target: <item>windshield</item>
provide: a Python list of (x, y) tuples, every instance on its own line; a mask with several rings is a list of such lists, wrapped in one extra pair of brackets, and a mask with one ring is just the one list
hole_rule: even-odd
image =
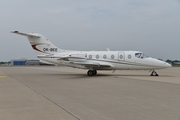
[(143, 58), (147, 58), (149, 56), (144, 55), (146, 54), (140, 53), (135, 53), (135, 57), (143, 59)]
[(142, 54), (141, 58), (147, 58), (149, 57), (144, 54)]
[(135, 53), (135, 57), (140, 58), (142, 54), (143, 53)]

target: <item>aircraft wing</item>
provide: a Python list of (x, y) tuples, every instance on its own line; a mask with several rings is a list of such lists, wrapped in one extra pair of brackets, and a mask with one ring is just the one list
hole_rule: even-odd
[(60, 60), (62, 62), (68, 62), (72, 64), (77, 65), (83, 66), (87, 68), (94, 67), (98, 68), (99, 66), (99, 68), (102, 67), (100, 68), (105, 67), (111, 67), (113, 66), (109, 63), (105, 62), (98, 61), (100, 62), (94, 61), (87, 61), (87, 57), (86, 59), (85, 54), (64, 54), (62, 55), (49, 55), (49, 57), (54, 57), (58, 59), (56, 60)]
[(105, 63), (91, 62), (87, 61), (89, 62), (73, 62), (73, 64), (76, 64), (81, 65), (87, 67), (113, 67), (109, 64)]

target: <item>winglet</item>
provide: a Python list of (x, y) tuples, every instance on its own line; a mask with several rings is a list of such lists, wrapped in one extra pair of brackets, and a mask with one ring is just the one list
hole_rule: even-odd
[(36, 34), (32, 33), (24, 33), (17, 31), (13, 31), (10, 33), (13, 33), (25, 36), (30, 37), (35, 37), (40, 38), (40, 36)]

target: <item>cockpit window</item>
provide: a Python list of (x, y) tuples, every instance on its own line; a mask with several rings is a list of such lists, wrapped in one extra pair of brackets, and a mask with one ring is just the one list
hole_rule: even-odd
[(143, 59), (143, 58), (147, 58), (147, 56), (145, 54), (141, 53), (135, 53), (135, 57)]
[(135, 53), (135, 57), (140, 58), (142, 54), (143, 53)]
[(142, 54), (141, 58), (147, 58), (149, 57), (144, 54)]

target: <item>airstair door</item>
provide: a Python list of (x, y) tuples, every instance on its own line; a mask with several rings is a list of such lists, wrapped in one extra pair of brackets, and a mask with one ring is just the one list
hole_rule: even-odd
[(125, 59), (125, 53), (123, 52), (119, 52), (118, 55), (118, 60), (120, 61), (124, 61)]

